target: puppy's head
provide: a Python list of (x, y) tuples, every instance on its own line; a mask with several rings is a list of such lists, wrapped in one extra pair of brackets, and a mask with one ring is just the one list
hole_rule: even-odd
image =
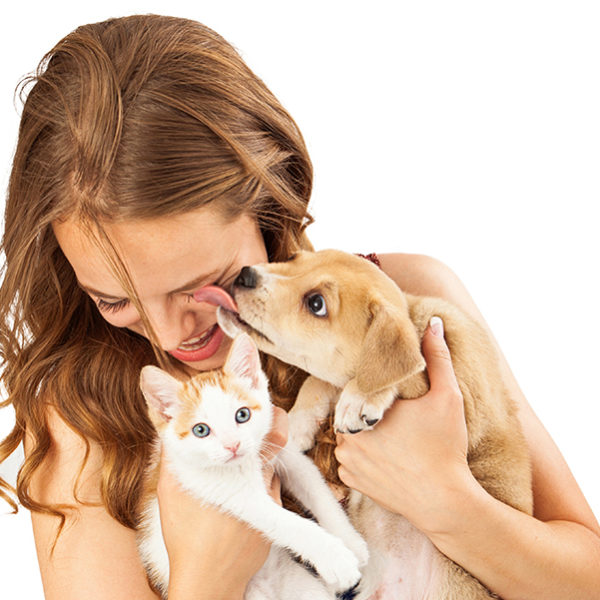
[(422, 370), (425, 364), (420, 352), (420, 341), (410, 320), (405, 297), (393, 281), (374, 265), (362, 258), (335, 249), (316, 252), (300, 252), (286, 262), (244, 267), (234, 285), (233, 294), (239, 310), (239, 315), (220, 308), (218, 312), (219, 323), (226, 333), (232, 337), (243, 331), (250, 334), (260, 349), (339, 387), (343, 387), (350, 379), (356, 377), (360, 389), (365, 393), (376, 392)]

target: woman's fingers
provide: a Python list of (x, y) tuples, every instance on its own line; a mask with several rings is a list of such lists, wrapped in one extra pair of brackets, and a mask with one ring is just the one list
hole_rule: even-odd
[(266, 488), (271, 496), (277, 503), (281, 504), (281, 482), (272, 465), (271, 459), (279, 453), (287, 443), (288, 435), (288, 416), (285, 410), (278, 407), (273, 407), (273, 421), (271, 429), (265, 438), (266, 446), (266, 450), (263, 454), (264, 461), (263, 474)]
[(278, 407), (273, 407), (273, 420), (270, 432), (266, 436), (265, 440), (273, 454), (276, 454), (286, 445), (288, 437), (288, 416), (285, 410)]
[(439, 318), (433, 318), (423, 337), (422, 346), (431, 385), (428, 392), (420, 398), (396, 400), (373, 430), (353, 434), (339, 434), (335, 454), (340, 464), (338, 473), (343, 482), (372, 498), (381, 505), (418, 523), (426, 524), (431, 514), (444, 509), (436, 503), (440, 496), (439, 490), (450, 489), (454, 484), (458, 473), (462, 474), (468, 467), (466, 459), (468, 442), (463, 399), (454, 371), (449, 350), (444, 338), (443, 324)]
[(273, 499), (274, 501), (280, 505), (282, 505), (281, 494), (281, 482), (279, 476), (276, 474), (272, 474), (270, 481), (267, 486), (267, 490), (269, 494)]

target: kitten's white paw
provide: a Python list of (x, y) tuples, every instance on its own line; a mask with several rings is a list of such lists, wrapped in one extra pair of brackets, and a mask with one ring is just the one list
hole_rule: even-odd
[(335, 412), (334, 425), (335, 430), (341, 433), (356, 433), (365, 430), (373, 429), (376, 423), (382, 418), (384, 411), (381, 407), (365, 401), (363, 394), (354, 394), (344, 391), (341, 396), (336, 406)]
[(314, 557), (313, 565), (325, 582), (337, 592), (345, 591), (355, 586), (361, 580), (361, 574), (359, 568), (359, 561), (355, 554), (349, 549), (337, 538), (333, 538), (332, 542), (321, 546), (319, 554), (319, 557)]

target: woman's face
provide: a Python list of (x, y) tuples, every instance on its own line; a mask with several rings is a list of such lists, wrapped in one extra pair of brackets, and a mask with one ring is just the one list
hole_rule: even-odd
[[(207, 207), (179, 215), (103, 225), (131, 274), (138, 295), (163, 349), (194, 369), (205, 370), (220, 367), (224, 362), (230, 342), (216, 324), (216, 305), (195, 301), (192, 295), (205, 286), (214, 285), (228, 288), (244, 266), (267, 261), (267, 254), (262, 236), (254, 218), (244, 215), (228, 222), (214, 209)], [(69, 220), (52, 226), (63, 253), (73, 268), (80, 286), (95, 302), (102, 316), (114, 326), (127, 328), (148, 337), (138, 312), (107, 264), (101, 252), (77, 222)]]

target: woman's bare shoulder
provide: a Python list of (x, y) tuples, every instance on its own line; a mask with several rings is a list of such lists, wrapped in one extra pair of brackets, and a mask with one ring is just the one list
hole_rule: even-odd
[(450, 267), (441, 261), (433, 257), (420, 254), (395, 253), (379, 255), (381, 266), (384, 272), (394, 280), (404, 291), (416, 295), (440, 297), (452, 302), (479, 320), (482, 318), (476, 306), (460, 280)]
[(453, 303), (480, 323), (488, 332), (500, 355), (500, 364), (505, 382), (519, 410), (519, 418), (528, 442), (532, 460), (535, 516), (543, 521), (562, 520), (578, 523), (600, 535), (600, 527), (560, 451), (527, 401), (506, 360), (482, 314), (459, 277), (448, 266), (438, 259), (423, 255), (398, 253), (379, 255), (381, 267), (403, 290), (412, 294), (439, 297)]
[[(54, 409), (48, 407), (46, 414), (51, 443), (47, 456), (33, 478), (30, 491), (34, 499), (45, 504), (58, 505), (68, 518), (52, 552), (60, 521), (57, 517), (36, 512), (32, 512), (32, 524), (44, 590), (46, 599), (73, 600), (83, 598), (94, 600), (156, 600), (156, 596), (149, 587), (137, 551), (134, 532), (121, 524), (108, 514), (101, 502), (102, 452), (98, 445), (85, 440), (69, 427)], [(26, 456), (31, 450), (31, 438), (25, 442)]]

